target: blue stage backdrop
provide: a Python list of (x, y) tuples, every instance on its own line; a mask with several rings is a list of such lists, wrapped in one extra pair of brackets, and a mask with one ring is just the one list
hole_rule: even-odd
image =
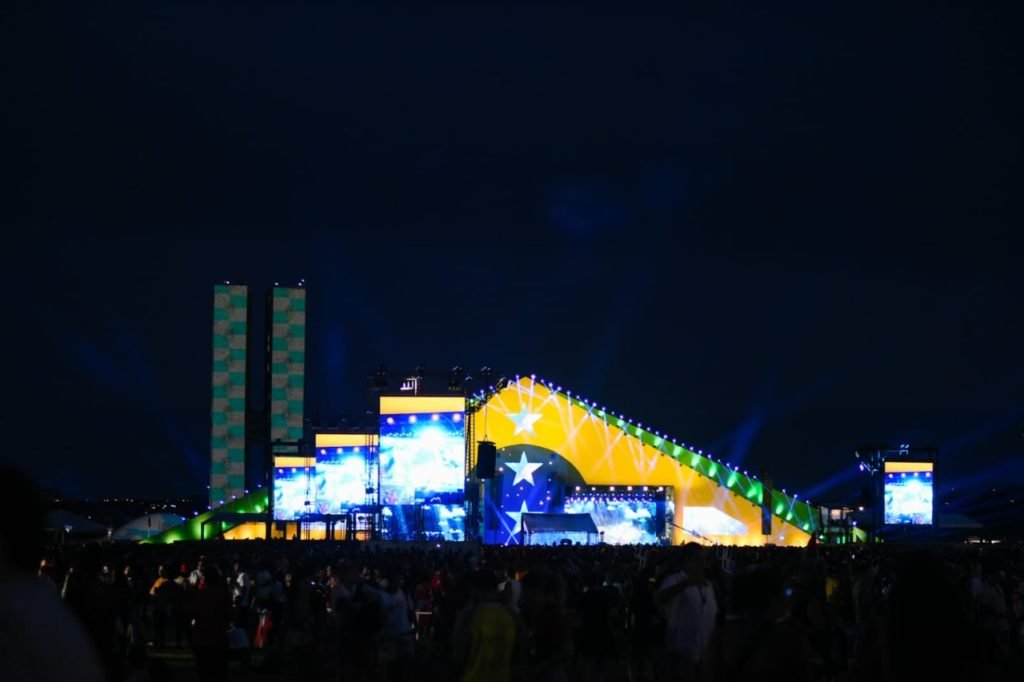
[(523, 513), (558, 513), (564, 510), (566, 486), (583, 485), (583, 478), (573, 465), (553, 451), (530, 445), (519, 445), (498, 449), (496, 475), (485, 488), (484, 541), (489, 544), (523, 544), (521, 517)]

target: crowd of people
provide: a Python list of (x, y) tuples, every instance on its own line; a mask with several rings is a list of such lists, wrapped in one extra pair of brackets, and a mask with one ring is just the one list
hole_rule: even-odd
[(306, 678), (394, 682), (448, 680), (741, 680), (770, 674), (797, 680), (1020, 679), (1024, 613), (1024, 552), (1019, 548), (940, 548), (856, 547), (776, 548), (564, 546), (560, 547), (374, 546), (292, 541), (142, 546), (96, 545), (43, 557), (37, 577), (84, 623), (108, 677), (125, 676), (151, 653), (175, 649), (192, 651), (200, 679), (225, 680), (229, 669), (257, 665)]
[(285, 679), (402, 682), (650, 681), (817, 680), (1024, 680), (1024, 548), (1017, 546), (836, 546), (736, 548), (713, 546), (565, 546), (549, 547), (343, 543), (286, 541), (180, 543), (172, 545), (98, 544), (69, 548), (40, 547), (6, 530), (0, 538), (0, 674), (0, 679), (169, 680), (161, 662), (170, 653), (193, 661), (199, 680)]

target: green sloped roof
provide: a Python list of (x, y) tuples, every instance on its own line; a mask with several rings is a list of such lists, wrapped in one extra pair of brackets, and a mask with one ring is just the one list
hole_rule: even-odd
[[(238, 499), (192, 518), (177, 526), (166, 530), (151, 538), (141, 541), (144, 544), (165, 544), (179, 541), (200, 540), (201, 530), (203, 522), (209, 520), (216, 514), (225, 513), (241, 513), (246, 514), (267, 512), (269, 497), (267, 489), (260, 488)], [(227, 529), (217, 529), (221, 531)]]

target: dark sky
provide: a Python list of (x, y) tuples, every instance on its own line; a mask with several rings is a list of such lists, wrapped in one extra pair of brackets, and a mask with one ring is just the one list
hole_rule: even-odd
[(306, 278), (310, 300), (307, 411), (359, 413), (366, 409), (364, 375), (374, 366), (446, 368), (458, 363), (541, 375), (727, 459), (772, 471), (777, 483), (818, 497), (854, 477), (852, 448), (867, 441), (939, 446), (947, 483), (1024, 480), (1024, 324), (1022, 318), (1022, 70), (1019, 5), (965, 2), (935, 5), (794, 3), (773, 11), (707, 6), (670, 11), (586, 3), (449, 4), (432, 6), (314, 3), (97, 3), (101, 8), (29, 4), (5, 16), (3, 269), (8, 291), (3, 349), (6, 408), (0, 412), (4, 459), (19, 461), (48, 484), (79, 495), (193, 493), (205, 487), (208, 452), (211, 285), (226, 278), (263, 286)]

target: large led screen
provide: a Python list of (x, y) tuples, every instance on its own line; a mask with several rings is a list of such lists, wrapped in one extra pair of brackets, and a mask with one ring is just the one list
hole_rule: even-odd
[(929, 525), (933, 523), (933, 464), (926, 462), (900, 462), (885, 462), (884, 497), (884, 523), (888, 525)]
[[(367, 448), (362, 446), (322, 448), (318, 451), (315, 476), (317, 484), (316, 512), (323, 514), (335, 514), (348, 511), (367, 503), (368, 497), (367, 489), (375, 488), (375, 473), (368, 467)], [(369, 497), (375, 497), (371, 492)], [(376, 501), (371, 499), (370, 504)]]
[(658, 503), (654, 500), (618, 500), (606, 498), (567, 497), (563, 511), (569, 514), (590, 514), (604, 543), (616, 545), (629, 544), (654, 544), (659, 542), (659, 528), (664, 529), (664, 521), (658, 525)]
[(462, 503), (464, 497), (465, 475), (465, 449), (464, 398), (412, 397), (381, 397), (380, 457), (381, 505), (442, 504)]
[(317, 434), (315, 457), (287, 456), (275, 456), (273, 476), (274, 519), (279, 520), (298, 520), (310, 514), (338, 515), (376, 504), (377, 466), (375, 434)]
[[(313, 504), (316, 498), (316, 476), (314, 467), (294, 466), (274, 467), (273, 484), (274, 520), (295, 520), (308, 513), (314, 513)], [(311, 503), (306, 505), (307, 500)]]

